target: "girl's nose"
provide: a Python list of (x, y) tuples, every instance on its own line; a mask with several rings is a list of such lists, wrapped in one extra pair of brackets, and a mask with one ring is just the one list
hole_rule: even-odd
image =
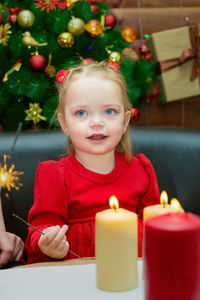
[(90, 126), (91, 128), (96, 127), (103, 127), (104, 125), (104, 123), (102, 119), (98, 117), (94, 117), (92, 118), (91, 118), (90, 122)]

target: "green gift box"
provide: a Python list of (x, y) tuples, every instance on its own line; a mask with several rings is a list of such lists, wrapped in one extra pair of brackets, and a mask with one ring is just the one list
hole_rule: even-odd
[(153, 55), (153, 59), (159, 63), (161, 72), (160, 79), (162, 88), (163, 86), (166, 101), (168, 102), (182, 99), (198, 95), (200, 94), (200, 48), (199, 25), (191, 25), (155, 33), (151, 35), (148, 41), (148, 45)]

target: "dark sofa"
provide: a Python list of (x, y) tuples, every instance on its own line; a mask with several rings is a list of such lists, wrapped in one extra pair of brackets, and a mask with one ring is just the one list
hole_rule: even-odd
[[(155, 169), (157, 175), (160, 191), (166, 190), (170, 198), (177, 197), (186, 211), (195, 213), (200, 215), (200, 131), (194, 130), (175, 128), (135, 126), (131, 128), (131, 137), (134, 147), (134, 154), (142, 152), (150, 159)], [(27, 220), (28, 212), (33, 202), (33, 192), (35, 172), (39, 162), (46, 160), (57, 160), (65, 153), (66, 137), (58, 130), (48, 130), (44, 131), (29, 131), (21, 132), (16, 144), (15, 150), (10, 162), (14, 163), (17, 171), (24, 171), (24, 175), (19, 177), (23, 185), (18, 191), (12, 189), (10, 193), (10, 199), (5, 198), (5, 190), (2, 194), (2, 203), (7, 231), (14, 232), (24, 240), (27, 233), (27, 229), (26, 225), (13, 217), (12, 214), (14, 213)], [(9, 153), (13, 144), (15, 133), (8, 133), (0, 133), (0, 147), (1, 163), (3, 153)]]

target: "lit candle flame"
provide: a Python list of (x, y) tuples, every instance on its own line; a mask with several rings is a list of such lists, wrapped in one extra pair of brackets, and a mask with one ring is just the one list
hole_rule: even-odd
[(118, 209), (119, 207), (119, 203), (117, 198), (115, 197), (117, 196), (112, 195), (109, 199), (109, 204), (111, 208)]
[(178, 209), (178, 208), (182, 208), (182, 207), (179, 201), (177, 200), (179, 199), (173, 198), (172, 198), (170, 202), (170, 204), (174, 207)]
[(168, 205), (168, 196), (166, 191), (162, 191), (161, 194), (160, 199), (160, 203), (164, 205), (164, 207), (167, 203)]

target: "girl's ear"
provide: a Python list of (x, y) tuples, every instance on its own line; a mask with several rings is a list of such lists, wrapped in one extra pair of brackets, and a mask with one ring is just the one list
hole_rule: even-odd
[(62, 113), (58, 113), (57, 116), (59, 123), (65, 135), (69, 135), (65, 120), (64, 115)]
[(123, 129), (123, 133), (125, 133), (129, 123), (131, 116), (131, 112), (130, 111), (126, 111), (124, 115), (124, 122)]

